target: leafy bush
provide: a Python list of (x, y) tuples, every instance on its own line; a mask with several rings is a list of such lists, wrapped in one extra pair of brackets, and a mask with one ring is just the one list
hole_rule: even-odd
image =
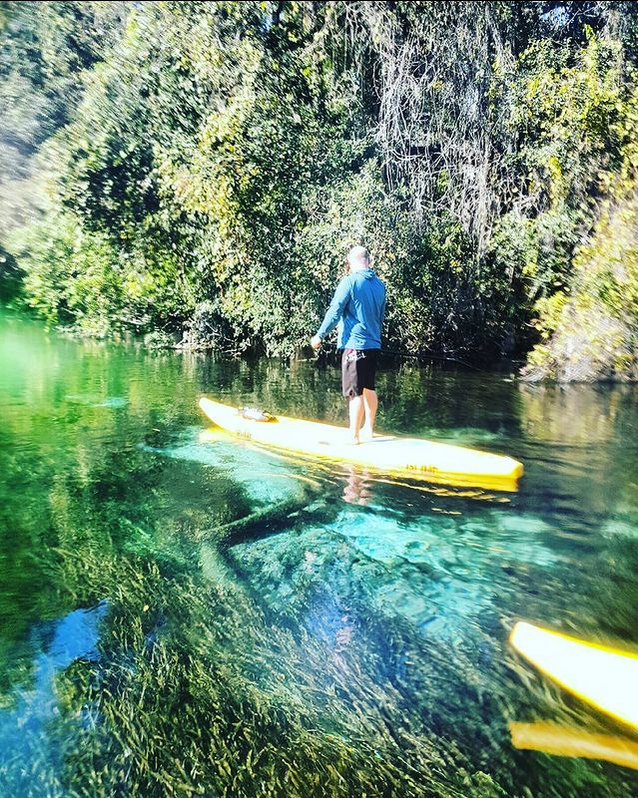
[(574, 261), (575, 271), (572, 297), (557, 294), (542, 307), (541, 323), (547, 342), (532, 351), (526, 375), (530, 380), (549, 376), (562, 381), (590, 381), (602, 379), (638, 380), (638, 225), (638, 193), (634, 190), (617, 199), (605, 201), (591, 238), (579, 248)]

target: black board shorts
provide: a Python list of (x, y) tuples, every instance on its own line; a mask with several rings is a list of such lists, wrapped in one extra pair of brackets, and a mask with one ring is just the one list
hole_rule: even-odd
[(375, 349), (358, 350), (354, 349), (344, 349), (342, 359), (342, 391), (344, 396), (350, 398), (363, 395), (363, 389), (375, 390), (376, 367), (379, 350)]

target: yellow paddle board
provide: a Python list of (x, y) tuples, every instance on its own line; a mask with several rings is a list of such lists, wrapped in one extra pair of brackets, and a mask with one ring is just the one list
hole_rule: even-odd
[(518, 480), (523, 472), (522, 464), (511, 458), (467, 448), (413, 438), (375, 435), (372, 439), (356, 445), (349, 443), (347, 429), (326, 424), (281, 416), (275, 416), (273, 421), (257, 421), (248, 419), (238, 413), (236, 408), (202, 397), (198, 405), (211, 421), (228, 432), (262, 444), (314, 457), (322, 457), (354, 464), (386, 473), (418, 476), (431, 480), (462, 485), (471, 485), (503, 490), (516, 490)]
[(620, 650), (585, 641), (523, 622), (517, 622), (511, 633), (510, 640), (514, 648), (546, 675), (571, 693), (602, 712), (638, 730), (638, 654)]
[(638, 743), (628, 738), (614, 735), (592, 733), (582, 729), (565, 727), (546, 722), (526, 723), (511, 721), (509, 727), (513, 746), (520, 750), (532, 750), (539, 751), (552, 755), (605, 760), (638, 771)]

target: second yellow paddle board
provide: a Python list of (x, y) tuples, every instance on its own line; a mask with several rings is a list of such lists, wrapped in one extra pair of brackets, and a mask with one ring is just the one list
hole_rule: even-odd
[(597, 644), (522, 622), (517, 622), (511, 633), (510, 640), (514, 648), (545, 674), (571, 693), (608, 715), (638, 730), (638, 654)]
[(212, 422), (229, 432), (259, 443), (298, 453), (352, 463), (387, 473), (408, 474), (460, 485), (473, 485), (492, 489), (515, 490), (524, 468), (521, 463), (509, 457), (422, 439), (388, 436), (375, 436), (371, 440), (355, 445), (349, 443), (347, 429), (322, 423), (278, 416), (272, 421), (255, 421), (240, 415), (236, 408), (202, 397), (199, 402), (200, 408)]

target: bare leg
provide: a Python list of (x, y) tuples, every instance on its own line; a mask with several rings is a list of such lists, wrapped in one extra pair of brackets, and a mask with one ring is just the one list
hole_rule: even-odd
[(349, 399), (350, 436), (353, 442), (358, 443), (360, 431), (364, 418), (364, 401), (363, 396), (354, 396)]
[(363, 392), (363, 396), (365, 411), (365, 432), (367, 437), (372, 438), (374, 425), (378, 404), (378, 400), (376, 391), (370, 389), (364, 388)]

